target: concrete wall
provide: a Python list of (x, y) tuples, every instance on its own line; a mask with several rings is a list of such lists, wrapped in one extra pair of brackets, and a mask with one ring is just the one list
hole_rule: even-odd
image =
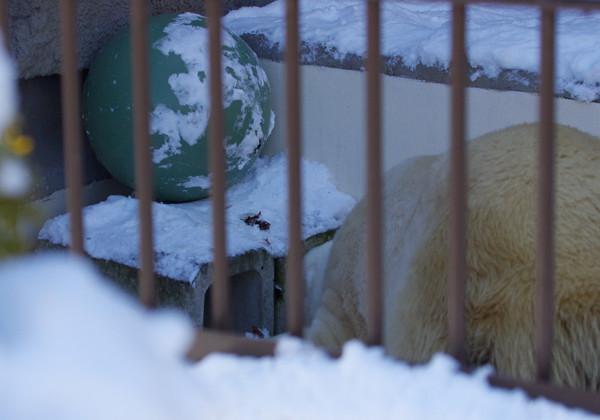
[[(14, 0), (9, 2), (9, 30), (13, 54), (18, 62), (19, 78), (29, 78), (59, 73), (60, 59), (59, 0)], [(128, 25), (130, 0), (77, 0), (77, 20), (80, 66), (83, 69), (88, 67), (98, 51), (119, 31)], [(179, 13), (189, 11), (204, 14), (204, 0), (149, 0), (149, 6), (151, 14)], [(264, 5), (274, 0), (226, 0), (221, 2), (224, 13), (242, 6)]]
[[(328, 167), (340, 189), (359, 199), (364, 194), (365, 182), (365, 73), (356, 71), (306, 65), (302, 67), (301, 77), (303, 150), (306, 158), (324, 163)], [(450, 116), (450, 89), (448, 85), (398, 77), (383, 76), (383, 157), (385, 169), (409, 157), (427, 154), (436, 154), (448, 149)], [(538, 121), (538, 94), (475, 88), (468, 88), (467, 93), (467, 134), (469, 138), (514, 124)], [(272, 155), (285, 149), (285, 64), (262, 59), (261, 63), (270, 80), (273, 99), (273, 106), (277, 114), (276, 127), (264, 152)], [(579, 102), (559, 97), (556, 101), (556, 117), (558, 122), (570, 125), (600, 137), (600, 104)]]

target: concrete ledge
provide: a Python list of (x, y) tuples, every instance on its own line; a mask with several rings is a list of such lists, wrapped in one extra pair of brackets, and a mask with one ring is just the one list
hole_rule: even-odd
[[(273, 331), (274, 320), (273, 303), (274, 277), (274, 262), (272, 257), (262, 250), (252, 251), (242, 255), (228, 258), (228, 270), (231, 277), (231, 305), (235, 309), (233, 318), (234, 330), (241, 333), (252, 330), (253, 325)], [(208, 263), (203, 265), (193, 282), (186, 282), (159, 275), (155, 277), (157, 289), (157, 306), (175, 308), (187, 314), (194, 325), (200, 327), (208, 324), (210, 316), (210, 298), (207, 292), (211, 283), (211, 267)], [(90, 258), (102, 275), (121, 287), (133, 296), (137, 296), (138, 282), (138, 269), (116, 262), (102, 259)], [(37, 242), (36, 251), (65, 250), (64, 246), (43, 240)]]
[[(267, 329), (270, 333), (277, 334), (285, 331), (285, 305), (284, 298), (286, 261), (285, 257), (274, 257), (263, 250), (256, 250), (237, 256), (228, 258), (228, 271), (231, 283), (230, 297), (233, 313), (233, 330), (240, 333), (250, 332), (255, 327)], [(191, 283), (159, 275), (155, 276), (157, 288), (157, 306), (162, 307), (170, 307), (180, 310), (188, 315), (194, 325), (198, 327), (209, 325), (211, 302), (209, 290), (211, 283), (211, 263), (202, 264), (195, 279)], [(101, 274), (132, 295), (137, 297), (138, 277), (138, 269), (115, 262), (102, 259), (90, 258)], [(305, 252), (331, 239), (336, 231), (328, 231), (309, 238), (305, 241)], [(45, 240), (39, 240), (35, 251), (66, 250), (64, 246), (55, 244)]]
[[(17, 60), (19, 77), (26, 78), (56, 74), (60, 72), (60, 41), (59, 2), (55, 0), (21, 0), (8, 2), (9, 22), (9, 30), (13, 54)], [(129, 0), (78, 0), (77, 5), (78, 54), (80, 69), (88, 68), (96, 53), (119, 31), (128, 26), (130, 9)], [(192, 12), (205, 14), (205, 0), (148, 0), (148, 11), (154, 15), (158, 14)], [(221, 5), (223, 13), (244, 6), (262, 6), (274, 0), (222, 0)]]
[[(501, 70), (497, 77), (491, 78), (482, 74), (481, 68), (468, 66), (467, 71), (467, 86), (495, 90), (535, 93), (539, 88), (539, 77), (537, 73), (527, 72), (522, 70), (506, 69)], [(310, 44), (303, 42), (300, 48), (302, 64), (349, 70), (364, 71), (364, 57), (354, 54), (346, 54), (342, 55), (335, 49), (319, 44)], [(442, 67), (430, 66), (419, 64), (413, 68), (405, 65), (401, 56), (381, 56), (382, 73), (390, 76), (401, 77), (416, 80), (438, 83), (449, 84), (450, 77), (449, 70)], [(283, 47), (279, 44), (274, 44), (261, 34), (244, 34), (240, 35), (256, 53), (260, 58), (278, 62), (284, 62)], [(572, 99), (571, 95), (562, 93), (555, 96)]]

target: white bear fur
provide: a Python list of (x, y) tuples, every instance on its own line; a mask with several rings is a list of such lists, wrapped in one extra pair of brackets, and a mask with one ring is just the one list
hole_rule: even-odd
[[(533, 323), (533, 299), (535, 283), (537, 169), (537, 124), (513, 126), (468, 142), (468, 201), (467, 358), (471, 365), (492, 364), (499, 373), (525, 379), (534, 378)], [(434, 353), (446, 350), (447, 332), (446, 279), (449, 207), (447, 178), (448, 154), (411, 159), (386, 173), (384, 191), (384, 276), (385, 280), (384, 345), (389, 354), (411, 362), (426, 362)], [(570, 127), (556, 125), (555, 298), (553, 375), (555, 382), (579, 388), (600, 389), (600, 140)], [(338, 349), (350, 338), (365, 339), (365, 204), (362, 200), (351, 213), (335, 237), (327, 268), (322, 301), (307, 336), (318, 345)]]
[(305, 254), (303, 261), (303, 271), (306, 284), (305, 291), (304, 308), (305, 326), (309, 326), (314, 318), (319, 306), (321, 297), (323, 293), (325, 274), (332, 244), (332, 241), (329, 241), (312, 249)]

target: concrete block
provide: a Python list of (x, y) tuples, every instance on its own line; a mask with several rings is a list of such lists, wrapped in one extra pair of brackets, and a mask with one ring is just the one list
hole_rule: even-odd
[[(263, 250), (254, 250), (241, 255), (228, 258), (228, 273), (230, 277), (230, 294), (232, 311), (233, 331), (240, 333), (251, 332), (254, 327), (265, 328), (273, 335), (285, 332), (285, 299), (286, 257), (274, 257)], [(187, 314), (195, 326), (200, 327), (210, 325), (211, 307), (213, 303), (209, 292), (211, 284), (211, 263), (202, 265), (193, 283), (156, 275), (157, 306), (175, 308)], [(138, 269), (112, 261), (90, 258), (100, 273), (133, 296), (137, 297)], [(314, 236), (305, 240), (305, 252), (332, 239), (335, 231), (331, 230)], [(65, 250), (64, 246), (55, 244), (44, 240), (39, 240), (36, 247), (37, 252), (56, 250)]]
[[(231, 281), (231, 302), (233, 313), (234, 331), (241, 333), (251, 331), (253, 326), (268, 329), (271, 333), (274, 328), (274, 259), (264, 249), (228, 258), (228, 270)], [(198, 274), (192, 283), (159, 275), (155, 276), (157, 289), (157, 306), (176, 308), (187, 314), (194, 325), (198, 327), (209, 325), (211, 300), (208, 292), (211, 282), (211, 264), (206, 264), (201, 266)], [(138, 276), (138, 269), (112, 261), (90, 258), (101, 274), (121, 287), (132, 296), (137, 296)], [(64, 250), (65, 247), (43, 240), (37, 242), (36, 251)]]
[[(263, 250), (249, 252), (239, 256), (228, 258), (228, 271), (230, 278), (230, 304), (233, 310), (233, 330), (240, 333), (252, 331), (253, 327), (265, 328), (273, 334), (274, 328), (274, 258)], [(194, 282), (194, 286), (198, 293), (203, 290), (206, 296), (203, 325), (210, 325), (210, 309), (213, 304), (209, 290), (211, 279), (211, 264), (204, 264)]]

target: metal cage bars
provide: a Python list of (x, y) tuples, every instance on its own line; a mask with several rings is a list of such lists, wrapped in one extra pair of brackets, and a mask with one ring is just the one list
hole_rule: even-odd
[[(553, 161), (555, 8), (566, 7), (585, 9), (600, 8), (600, 3), (584, 0), (486, 0), (491, 3), (520, 4), (541, 7), (541, 35), (539, 154), (538, 239), (535, 327), (535, 347), (538, 384), (497, 377), (489, 378), (492, 384), (508, 388), (521, 387), (532, 396), (543, 395), (567, 404), (600, 413), (600, 404), (594, 393), (565, 389), (546, 384), (551, 377), (552, 348), (553, 208)], [(467, 165), (465, 139), (465, 85), (467, 64), (465, 49), (465, 5), (480, 0), (453, 0), (451, 83), (451, 117), (450, 172), (451, 226), (449, 250), (448, 307), (448, 351), (459, 360), (464, 362), (465, 318)], [(365, 0), (367, 4), (367, 149), (368, 325), (368, 344), (381, 344), (382, 340), (381, 168), (380, 0)], [(149, 90), (147, 38), (147, 6), (144, 0), (131, 0), (131, 11), (136, 177), (136, 193), (140, 201), (140, 300), (150, 308), (155, 302), (152, 245), (152, 179), (149, 128)], [(300, 159), (301, 147), (298, 0), (287, 0), (286, 70), (287, 84), (289, 188), (289, 252), (287, 272), (287, 313), (288, 331), (295, 336), (302, 336), (303, 308), (302, 253), (300, 199)], [(225, 242), (225, 195), (222, 100), (220, 50), (220, 0), (207, 0), (209, 18), (211, 97), (211, 152), (215, 251), (213, 267), (213, 319), (215, 329), (226, 329), (230, 323)], [(77, 253), (83, 253), (81, 134), (79, 79), (77, 60), (76, 11), (74, 0), (60, 0), (62, 66), (61, 92), (63, 112), (65, 167), (68, 207), (71, 218), (71, 250)], [(249, 340), (219, 331), (199, 331), (187, 357), (196, 360), (213, 351), (222, 351), (259, 356), (273, 353), (274, 342)], [(8, 1), (0, 0), (0, 17), (5, 41), (8, 45)]]
[(381, 156), (381, 64), (380, 41), (380, 0), (367, 0), (367, 57), (366, 61), (367, 81), (366, 91), (367, 95), (366, 117), (367, 121), (366, 143), (367, 157), (366, 173), (367, 185), (366, 199), (367, 205), (367, 218), (366, 222), (367, 230), (367, 249), (366, 326), (366, 342), (370, 345), (381, 345), (383, 341), (383, 280), (382, 237), (382, 207)]
[[(541, 7), (541, 31), (539, 130), (539, 157), (537, 219), (537, 277), (535, 303), (535, 355), (537, 380), (541, 383), (548, 383), (551, 379), (553, 323), (553, 228), (554, 196), (553, 192), (554, 122), (555, 8)], [(464, 2), (454, 2), (452, 12), (451, 113), (450, 171), (449, 176), (450, 205), (448, 287), (448, 352), (461, 362), (465, 363), (465, 347), (466, 338), (465, 318), (467, 262), (467, 183), (468, 165), (466, 149), (466, 108), (465, 87), (467, 63), (465, 45), (466, 11)]]
[(80, 83), (78, 68), (76, 14), (76, 4), (74, 0), (61, 0), (60, 4), (61, 46), (62, 55), (61, 66), (61, 93), (63, 136), (63, 152), (65, 171), (65, 184), (67, 192), (67, 210), (70, 215), (70, 249), (73, 253), (80, 254), (84, 253), (83, 244), (83, 221), (82, 214), (83, 198), (81, 130)]
[(225, 135), (222, 92), (221, 55), (221, 26), (220, 22), (221, 10), (220, 0), (208, 0), (206, 4), (208, 13), (210, 100), (211, 109), (210, 116), (209, 155), (211, 171), (211, 188), (213, 219), (213, 253), (211, 299), (215, 302), (211, 307), (212, 325), (216, 328), (222, 330), (230, 329), (231, 319), (229, 299), (229, 280), (227, 276), (225, 217), (225, 153), (223, 142)]
[(149, 13), (146, 0), (132, 0), (130, 4), (132, 77), (133, 112), (134, 154), (136, 195), (138, 199), (140, 254), (139, 262), (140, 268), (138, 275), (138, 293), (141, 303), (147, 307), (153, 307), (156, 302), (156, 296), (154, 276), (152, 208), (153, 194), (153, 178), (151, 144), (149, 132), (150, 126), (149, 114), (150, 106), (150, 91), (148, 32), (147, 18)]
[(448, 308), (448, 352), (461, 362), (465, 363), (465, 342), (466, 338), (465, 317), (466, 271), (466, 256), (467, 190), (466, 185), (467, 169), (465, 137), (465, 110), (466, 106), (465, 93), (466, 67), (465, 36), (465, 6), (461, 4), (454, 4), (452, 11), (452, 50), (451, 73), (451, 123), (450, 154), (449, 192), (450, 206), (447, 302)]
[(553, 323), (553, 255), (554, 173), (554, 72), (555, 60), (554, 55), (555, 41), (555, 10), (542, 8), (541, 13), (541, 42), (542, 48), (540, 60), (541, 64), (540, 85), (539, 122), (539, 159), (537, 219), (537, 278), (535, 304), (535, 351), (537, 378), (540, 382), (549, 382), (551, 378)]
[(10, 50), (9, 29), (9, 4), (8, 0), (0, 0), (0, 32), (3, 41), (3, 45), (8, 52)]
[(302, 336), (304, 321), (304, 286), (302, 261), (304, 249), (301, 228), (301, 164), (300, 160), (301, 152), (300, 82), (299, 42), (299, 9), (298, 0), (286, 0), (286, 9), (287, 28), (286, 33), (286, 57), (287, 129), (288, 190), (288, 253), (286, 273), (286, 317), (287, 331), (291, 334), (298, 337)]

